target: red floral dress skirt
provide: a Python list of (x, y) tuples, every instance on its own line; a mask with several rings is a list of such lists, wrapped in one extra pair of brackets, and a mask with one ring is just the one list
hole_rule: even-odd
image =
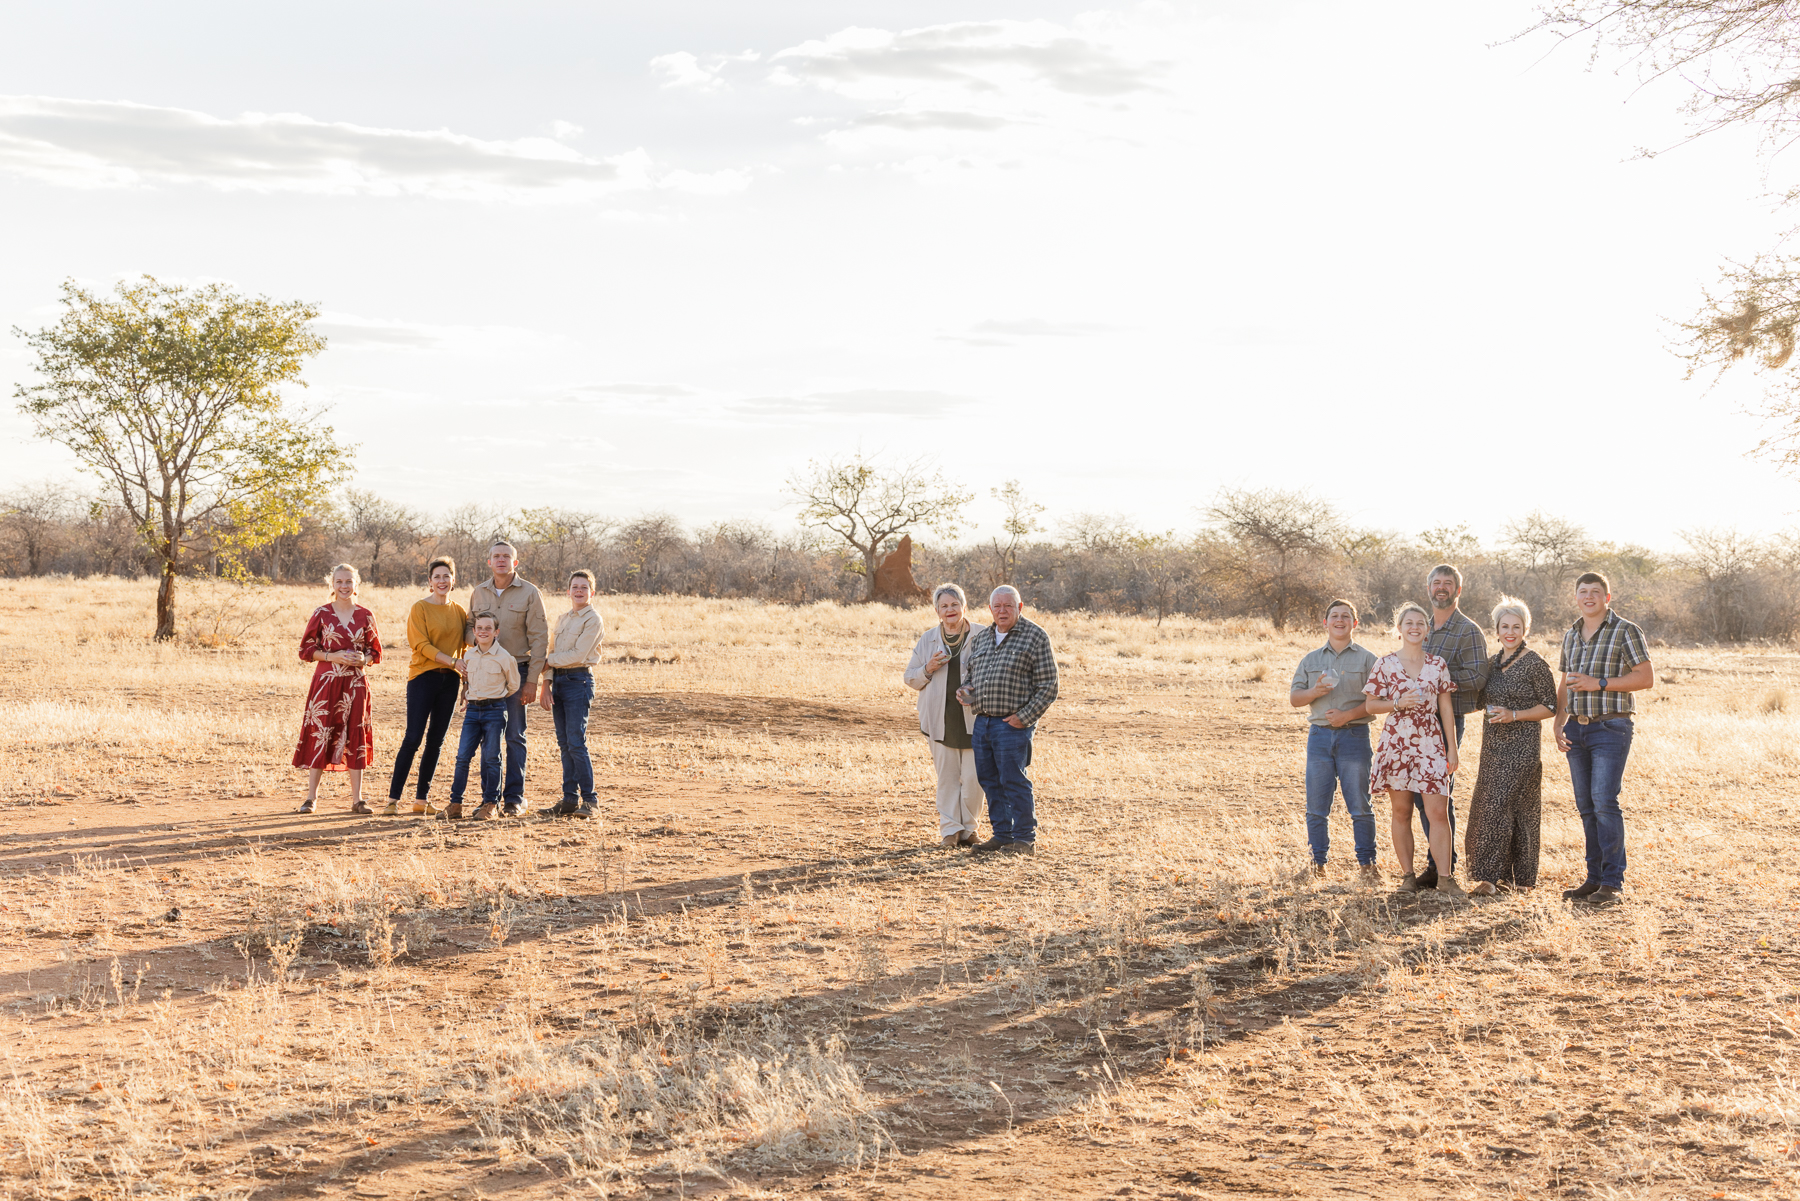
[[(299, 741), (292, 761), (294, 767), (334, 771), (369, 768), (374, 750), (370, 712), (370, 696), (363, 669), (330, 662), (317, 662), (306, 702)], [(371, 612), (357, 605), (346, 625), (329, 602), (312, 613), (299, 647), (300, 660), (310, 662), (315, 651), (361, 650), (371, 664), (381, 662), (382, 650)]]
[(1379, 658), (1363, 691), (1373, 698), (1392, 700), (1414, 689), (1423, 695), (1425, 703), (1415, 709), (1393, 711), (1386, 717), (1371, 768), (1370, 792), (1396, 790), (1447, 796), (1452, 791), (1447, 746), (1439, 715), (1438, 695), (1457, 690), (1444, 658), (1428, 653), (1418, 679), (1408, 676), (1396, 653)]

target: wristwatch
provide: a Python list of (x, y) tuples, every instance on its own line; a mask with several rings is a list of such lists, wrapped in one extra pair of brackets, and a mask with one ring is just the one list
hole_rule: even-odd
[(1598, 677), (1599, 683), (1599, 692), (1605, 692), (1608, 681), (1606, 677)]

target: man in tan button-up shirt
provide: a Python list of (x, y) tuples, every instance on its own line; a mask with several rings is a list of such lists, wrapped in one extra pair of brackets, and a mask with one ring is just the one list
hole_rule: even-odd
[[(515, 657), (523, 680), (522, 688), (507, 704), (506, 763), (502, 816), (518, 816), (526, 810), (523, 789), (526, 754), (526, 706), (536, 699), (537, 682), (543, 668), (548, 645), (548, 623), (540, 590), (517, 574), (519, 559), (516, 549), (504, 541), (493, 543), (487, 560), (493, 577), (474, 586), (468, 606), (469, 613), (493, 612), (500, 622), (496, 642)], [(474, 641), (471, 621), (467, 642)]]
[(594, 582), (591, 572), (584, 569), (573, 572), (569, 582), (570, 611), (560, 617), (547, 661), (541, 704), (553, 712), (555, 730), (562, 763), (562, 799), (552, 811), (554, 815), (591, 818), (595, 815), (596, 799), (591, 761), (587, 746), (587, 724), (594, 688), (591, 668), (599, 662), (599, 646), (603, 633), (603, 622), (591, 603)]

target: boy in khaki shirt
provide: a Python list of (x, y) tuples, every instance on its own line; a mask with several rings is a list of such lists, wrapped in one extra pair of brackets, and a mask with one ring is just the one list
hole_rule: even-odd
[(543, 677), (541, 707), (552, 711), (562, 767), (562, 798), (552, 814), (590, 819), (596, 814), (596, 799), (592, 766), (587, 744), (587, 723), (594, 690), (592, 668), (598, 661), (604, 623), (591, 603), (594, 581), (590, 571), (582, 569), (572, 572), (568, 588), (571, 609), (557, 622)]
[(470, 764), (479, 745), (481, 756), (480, 772), (483, 800), (472, 816), (476, 820), (491, 820), (501, 795), (501, 742), (507, 727), (507, 701), (520, 690), (520, 677), (517, 661), (496, 642), (497, 620), (493, 614), (485, 611), (475, 616), (472, 631), (477, 646), (464, 657), (464, 716), (447, 817), (455, 820), (463, 817), (462, 800), (466, 787)]

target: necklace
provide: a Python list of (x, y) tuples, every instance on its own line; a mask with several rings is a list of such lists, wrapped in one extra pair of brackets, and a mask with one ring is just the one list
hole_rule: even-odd
[(1504, 652), (1497, 658), (1493, 672), (1502, 673), (1520, 658), (1527, 648), (1522, 641), (1518, 648), (1514, 651), (1509, 659)]
[(957, 657), (962, 646), (966, 641), (969, 633), (969, 627), (965, 627), (962, 632), (953, 638), (940, 632), (940, 637), (947, 653), (952, 658)]

